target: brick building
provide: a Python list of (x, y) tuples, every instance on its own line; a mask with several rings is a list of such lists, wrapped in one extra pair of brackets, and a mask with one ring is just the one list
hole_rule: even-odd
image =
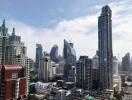
[(26, 90), (26, 73), (25, 75), (26, 71), (25, 73), (26, 69), (23, 66), (19, 65), (6, 65), (0, 64), (0, 84), (1, 82), (0, 87), (0, 100), (25, 100), (27, 99)]

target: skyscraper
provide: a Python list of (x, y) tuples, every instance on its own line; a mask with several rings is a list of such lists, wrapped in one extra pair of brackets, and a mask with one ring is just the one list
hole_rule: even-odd
[(43, 53), (42, 46), (41, 44), (36, 44), (36, 60), (35, 65), (36, 73), (38, 73), (38, 71), (40, 59), (42, 59), (43, 55), (42, 51)]
[(58, 46), (56, 45), (54, 45), (51, 50), (50, 55), (51, 60), (54, 62), (58, 62)]
[(73, 43), (68, 43), (65, 39), (64, 42), (63, 55), (65, 60), (64, 71), (64, 76), (65, 80), (68, 80), (68, 78), (70, 70), (72, 70), (72, 65), (73, 67), (76, 63), (76, 54), (75, 50), (73, 46)]
[(118, 77), (118, 60), (115, 55), (113, 58), (113, 75), (117, 75)]
[(92, 60), (87, 57), (89, 56), (80, 56), (79, 60), (76, 65), (76, 86), (79, 88), (88, 89), (88, 90), (92, 88)]
[(44, 58), (40, 59), (39, 70), (38, 68), (39, 72), (38, 74), (38, 78), (40, 81), (49, 82), (47, 81), (52, 80), (53, 76), (53, 70), (51, 61), (49, 56), (45, 56)]
[(92, 62), (92, 84), (93, 86), (92, 85), (93, 89), (98, 89), (99, 87), (99, 62), (98, 51), (97, 51), (95, 56), (93, 57)]
[(130, 53), (126, 53), (124, 57), (122, 59), (122, 71), (129, 71), (130, 67)]
[(73, 46), (73, 43), (68, 43), (65, 39), (64, 42), (63, 54), (66, 64), (68, 64), (75, 65), (76, 63), (76, 54), (75, 50)]
[(0, 64), (5, 64), (6, 62), (6, 47), (8, 43), (9, 38), (8, 29), (9, 28), (6, 28), (5, 24), (5, 20), (4, 18), (2, 26), (0, 28)]
[(112, 12), (109, 6), (107, 5), (102, 8), (102, 12), (100, 16), (98, 18), (98, 41), (99, 57), (99, 64), (100, 80), (100, 88), (103, 89), (112, 89), (113, 79), (112, 80), (113, 71), (112, 73), (113, 69), (112, 70), (113, 62), (113, 58), (112, 43), (112, 21), (111, 16), (112, 18)]

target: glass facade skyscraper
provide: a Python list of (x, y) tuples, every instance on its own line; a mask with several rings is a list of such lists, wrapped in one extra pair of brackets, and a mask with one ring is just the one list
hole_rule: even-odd
[(76, 54), (75, 50), (73, 46), (73, 43), (68, 43), (65, 39), (64, 42), (63, 54), (66, 64), (68, 64), (75, 65), (76, 63)]
[(109, 6), (107, 5), (102, 8), (102, 12), (100, 16), (98, 18), (98, 39), (99, 39), (98, 41), (99, 45), (98, 43), (99, 48), (98, 46), (99, 50), (99, 64), (100, 80), (100, 88), (103, 89), (112, 89), (113, 79), (112, 75), (113, 75), (112, 69), (113, 63), (113, 58), (112, 43), (112, 21), (111, 16), (112, 18), (112, 12)]
[(43, 53), (42, 46), (41, 44), (36, 44), (36, 57), (35, 68), (38, 74), (39, 63), (43, 56), (43, 55), (42, 51)]
[(54, 62), (58, 62), (58, 46), (56, 45), (54, 45), (51, 50), (50, 55), (51, 60)]

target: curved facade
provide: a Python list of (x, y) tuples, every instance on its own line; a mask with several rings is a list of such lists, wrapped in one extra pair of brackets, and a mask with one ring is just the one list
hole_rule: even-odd
[(73, 43), (68, 43), (65, 39), (64, 42), (63, 54), (65, 61), (67, 64), (75, 65), (76, 63), (76, 54), (75, 50), (73, 46)]
[(58, 62), (58, 46), (56, 45), (54, 45), (51, 50), (50, 55), (51, 60), (54, 62)]
[(100, 88), (103, 89), (112, 89), (113, 83), (113, 77), (112, 79), (113, 75), (112, 77), (113, 73), (113, 57), (112, 42), (112, 12), (109, 6), (107, 5), (103, 7), (102, 10), (101, 14), (98, 18), (98, 40), (99, 56), (99, 62), (100, 78)]

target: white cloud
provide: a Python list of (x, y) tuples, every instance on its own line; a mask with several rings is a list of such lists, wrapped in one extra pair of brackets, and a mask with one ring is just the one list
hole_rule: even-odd
[[(16, 32), (17, 34), (22, 36), (22, 39), (25, 43), (28, 48), (28, 54), (29, 56), (34, 58), (35, 54), (35, 45), (36, 43), (40, 43), (43, 44), (43, 50), (46, 51), (50, 51), (51, 47), (55, 44), (58, 44), (59, 46), (60, 53), (62, 54), (63, 46), (63, 39), (65, 38), (72, 41), (74, 43), (76, 51), (78, 56), (81, 55), (87, 55), (91, 57), (94, 55), (98, 47), (98, 31), (97, 27), (98, 23), (98, 17), (100, 12), (101, 14), (101, 10), (99, 5), (96, 5), (97, 9), (99, 9), (99, 12), (92, 15), (89, 15), (81, 17), (71, 20), (64, 20), (60, 22), (53, 28), (38, 28), (30, 26), (18, 21), (14, 20), (8, 20), (8, 25), (10, 29), (12, 26), (16, 27)], [(132, 34), (132, 27), (131, 29), (132, 21), (132, 7), (129, 5), (132, 4), (129, 0), (122, 1), (118, 0), (108, 4), (110, 5), (113, 12), (113, 41), (113, 46), (114, 54), (117, 55), (119, 51), (122, 57), (127, 51), (132, 52), (132, 38), (131, 40)]]

